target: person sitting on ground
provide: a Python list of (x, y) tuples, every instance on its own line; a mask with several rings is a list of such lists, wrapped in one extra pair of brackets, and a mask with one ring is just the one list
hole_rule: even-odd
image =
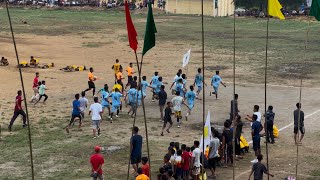
[(32, 56), (30, 58), (30, 66), (34, 66), (37, 67), (39, 63), (39, 61)]
[(139, 174), (136, 178), (135, 180), (149, 180), (149, 177), (143, 173), (143, 170), (140, 166), (137, 171), (138, 175)]
[(253, 164), (251, 172), (249, 176), (248, 180), (250, 180), (250, 179), (253, 173), (254, 175), (254, 180), (262, 180), (263, 178), (263, 173), (264, 173), (271, 176), (272, 177), (274, 177), (274, 175), (269, 173), (268, 169), (266, 168), (264, 164), (261, 163), (261, 162), (263, 158), (263, 157), (261, 154), (257, 156), (258, 162), (254, 164)]
[(0, 61), (0, 66), (5, 66), (9, 65), (9, 63), (7, 59), (3, 57), (2, 57)]

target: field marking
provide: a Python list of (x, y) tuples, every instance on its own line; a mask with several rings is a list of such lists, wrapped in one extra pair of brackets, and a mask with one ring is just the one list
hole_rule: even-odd
[[(235, 177), (237, 179), (243, 175), (248, 173), (251, 172), (251, 167), (250, 169), (246, 171), (241, 173)], [(286, 129), (294, 124), (295, 123), (291, 123), (279, 129), (279, 133), (280, 132)], [(320, 108), (319, 110), (315, 111), (310, 114), (309, 113), (306, 117), (305, 115), (305, 119), (309, 118), (310, 117), (319, 112), (320, 112)], [(249, 144), (252, 144), (252, 141), (250, 141)]]

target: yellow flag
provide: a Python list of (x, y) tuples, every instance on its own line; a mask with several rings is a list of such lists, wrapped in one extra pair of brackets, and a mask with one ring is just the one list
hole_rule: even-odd
[(282, 20), (285, 19), (285, 18), (281, 11), (282, 7), (278, 0), (268, 0), (268, 15), (275, 17), (277, 17)]
[(210, 127), (206, 126), (204, 128), (204, 137), (207, 138), (209, 137), (209, 129), (208, 128)]

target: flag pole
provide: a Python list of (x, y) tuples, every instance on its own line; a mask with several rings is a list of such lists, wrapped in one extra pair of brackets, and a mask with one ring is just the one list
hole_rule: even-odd
[(34, 172), (33, 155), (32, 145), (31, 130), (29, 118), (28, 109), (24, 84), (21, 67), (20, 64), (19, 66), (20, 62), (19, 57), (16, 45), (16, 43), (13, 30), (11, 18), (9, 11), (8, 2), (8, 0), (6, 0), (6, 8), (9, 21), (10, 28), (13, 42), (14, 47), (15, 51), (16, 58), (19, 70), (21, 84), (22, 86), (22, 90), (24, 98), (24, 103), (26, 111), (26, 117), (28, 128), (29, 149), (30, 150), (31, 172), (32, 180), (36, 179), (35, 178)]
[[(204, 4), (203, 0), (201, 0), (201, 30), (202, 52), (202, 68), (203, 82), (203, 86), (204, 88), (205, 83), (205, 79), (204, 60), (204, 13)], [(203, 136), (202, 139), (202, 145), (203, 143), (202, 150), (202, 164), (203, 164), (201, 168), (205, 169), (203, 168), (204, 164), (205, 152), (204, 141), (205, 135), (204, 137), (205, 129), (205, 89), (203, 88), (203, 102), (202, 100), (203, 105), (202, 118), (203, 119), (202, 124), (203, 122), (202, 131)], [(202, 172), (202, 179), (204, 179), (204, 172), (203, 174), (202, 169), (200, 169), (200, 172)]]
[[(305, 63), (307, 52), (308, 47), (309, 39), (310, 26), (311, 18), (308, 13), (308, 26), (306, 36), (305, 46), (304, 48), (305, 52), (304, 55), (303, 64)], [(303, 76), (303, 69), (300, 73), (300, 79), (299, 96), (299, 106), (301, 103), (302, 98), (302, 94)], [(296, 144), (296, 170), (295, 175), (297, 180), (298, 178), (298, 174), (299, 156), (299, 146), (300, 145)], [(302, 108), (297, 108), (299, 109), (298, 114), (298, 131), (297, 136), (298, 140), (300, 141), (299, 133), (300, 127), (301, 109)]]
[(235, 63), (236, 55), (235, 57), (236, 49), (236, 42), (235, 44), (236, 38), (236, 4), (236, 0), (233, 1), (234, 5), (234, 9), (233, 22), (233, 29), (234, 31), (233, 36), (234, 34), (233, 41), (233, 101), (232, 106), (233, 112), (232, 116), (233, 118), (232, 120), (234, 128), (233, 133), (233, 169), (233, 180), (235, 180), (235, 168), (236, 164), (235, 157), (235, 149), (236, 141), (238, 141), (238, 139), (236, 139), (236, 133), (237, 127), (235, 113), (236, 115), (235, 108), (235, 91), (236, 93), (235, 84)]
[[(266, 57), (265, 62), (265, 74), (264, 91), (264, 103), (265, 107), (264, 111), (265, 121), (265, 128), (266, 146), (266, 154), (267, 168), (269, 172), (269, 164), (268, 147), (268, 140), (267, 142), (268, 135), (266, 114), (267, 110), (267, 77), (268, 59), (268, 53), (269, 35), (269, 19), (270, 21), (268, 5), (269, 2), (267, 0), (267, 27), (266, 44), (266, 49), (265, 53)], [(267, 179), (269, 180), (270, 177), (268, 173), (267, 175)]]

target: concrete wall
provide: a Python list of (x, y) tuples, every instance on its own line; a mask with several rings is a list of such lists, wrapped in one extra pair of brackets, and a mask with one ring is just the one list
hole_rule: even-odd
[[(185, 14), (201, 14), (201, 1), (199, 0), (167, 0), (166, 9), (166, 11), (170, 13)], [(204, 0), (204, 15), (211, 16), (228, 16), (233, 15), (234, 9), (234, 7), (233, 0), (217, 0), (217, 3), (218, 7), (215, 6), (215, 0)]]

